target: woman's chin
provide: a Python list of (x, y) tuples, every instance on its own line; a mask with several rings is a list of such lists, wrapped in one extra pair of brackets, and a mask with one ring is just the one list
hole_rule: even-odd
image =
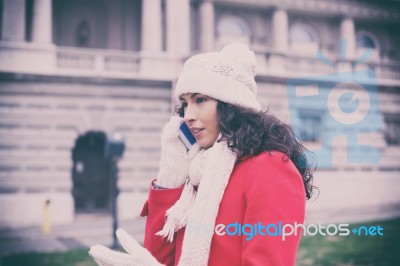
[(218, 135), (210, 135), (212, 134), (204, 135), (200, 137), (202, 138), (196, 139), (196, 140), (199, 146), (202, 148), (206, 149), (212, 147), (217, 140), (218, 139)]
[(209, 141), (201, 140), (200, 140), (197, 142), (200, 147), (205, 149), (209, 148), (213, 146), (213, 143)]

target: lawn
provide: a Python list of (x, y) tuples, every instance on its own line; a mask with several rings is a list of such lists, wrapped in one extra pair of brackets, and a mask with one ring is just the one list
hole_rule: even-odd
[[(351, 233), (349, 236), (309, 236), (303, 237), (300, 245), (297, 262), (297, 266), (316, 265), (321, 265), (325, 266), (334, 265), (355, 265), (370, 266), (400, 265), (400, 219), (390, 220), (390, 221), (362, 224), (369, 227), (380, 225), (383, 229), (383, 236), (377, 235), (375, 236), (355, 235)], [(8, 256), (0, 258), (0, 265), (3, 266), (68, 266), (94, 266), (96, 265), (89, 256), (87, 248), (82, 250), (75, 250), (64, 253), (33, 253)], [(350, 229), (360, 226), (361, 225), (350, 225)]]
[[(367, 227), (380, 225), (383, 229), (383, 235), (367, 236), (363, 234), (359, 236), (352, 233), (347, 236), (311, 236), (303, 237), (299, 250), (297, 261), (297, 265), (301, 266), (310, 265), (356, 265), (369, 266), (400, 265), (400, 219), (390, 220), (390, 221), (360, 224)], [(352, 225), (348, 228), (354, 228), (361, 225)]]
[(0, 266), (68, 266), (95, 266), (97, 265), (93, 260), (88, 254), (88, 249), (81, 249), (79, 250), (74, 250), (67, 252), (41, 253), (29, 253), (17, 255), (13, 255), (0, 258)]

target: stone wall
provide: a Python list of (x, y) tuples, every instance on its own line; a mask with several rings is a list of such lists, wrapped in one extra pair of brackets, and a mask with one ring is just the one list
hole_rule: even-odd
[(76, 79), (49, 79), (32, 77), (30, 81), (9, 79), (0, 83), (1, 96), (0, 101), (0, 162), (1, 166), (0, 179), (0, 208), (3, 213), (0, 224), (17, 225), (41, 224), (43, 204), (47, 199), (51, 200), (54, 223), (68, 223), (74, 219), (71, 172), (72, 164), (71, 151), (78, 136), (92, 130), (101, 131), (109, 135), (118, 132), (125, 138), (126, 149), (123, 159), (119, 162), (120, 214), (123, 218), (131, 218), (137, 215), (139, 206), (144, 201), (143, 194), (147, 190), (150, 180), (156, 176), (158, 169), (160, 133), (171, 112), (170, 98), (170, 82), (164, 82), (109, 81), (101, 82), (94, 81), (86, 83)]

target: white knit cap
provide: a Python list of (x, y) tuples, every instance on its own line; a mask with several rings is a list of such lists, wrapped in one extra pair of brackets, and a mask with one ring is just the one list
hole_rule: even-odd
[(200, 93), (222, 101), (228, 103), (245, 107), (251, 108), (257, 111), (261, 110), (261, 106), (257, 99), (257, 86), (254, 78), (256, 66), (256, 61), (254, 53), (246, 45), (239, 43), (233, 43), (226, 46), (219, 52), (204, 53), (195, 55), (188, 59), (185, 63), (176, 85), (175, 94), (177, 101), (183, 93)]

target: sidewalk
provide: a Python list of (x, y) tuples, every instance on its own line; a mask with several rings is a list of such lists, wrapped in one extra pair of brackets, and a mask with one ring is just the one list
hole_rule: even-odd
[[(42, 228), (38, 226), (22, 228), (0, 228), (0, 257), (5, 255), (32, 252), (46, 252), (65, 251), (78, 248), (88, 248), (95, 244), (102, 244), (108, 246), (112, 245), (112, 220), (110, 215), (82, 215), (76, 217), (75, 222), (65, 225), (56, 225), (52, 227), (50, 235), (46, 236), (42, 234)], [(361, 208), (350, 209), (339, 209), (309, 208), (306, 215), (306, 223), (310, 224), (344, 223), (359, 223), (371, 221), (381, 221), (395, 218), (400, 216), (400, 204), (383, 206), (373, 206)], [(141, 244), (143, 243), (144, 236), (145, 218), (138, 218), (133, 220), (124, 220), (119, 222), (119, 228), (123, 228)]]
[[(108, 246), (112, 245), (112, 220), (110, 216), (88, 215), (78, 217), (74, 223), (63, 225), (54, 225), (51, 229), (51, 233), (47, 236), (43, 235), (41, 227), (11, 228), (0, 228), (0, 256), (11, 254), (30, 252), (46, 252), (65, 251), (77, 248), (87, 248), (95, 244), (102, 244)], [(138, 218), (134, 220), (125, 220), (119, 222), (119, 228), (123, 228), (136, 239), (139, 243), (143, 243), (144, 234), (145, 218)]]

